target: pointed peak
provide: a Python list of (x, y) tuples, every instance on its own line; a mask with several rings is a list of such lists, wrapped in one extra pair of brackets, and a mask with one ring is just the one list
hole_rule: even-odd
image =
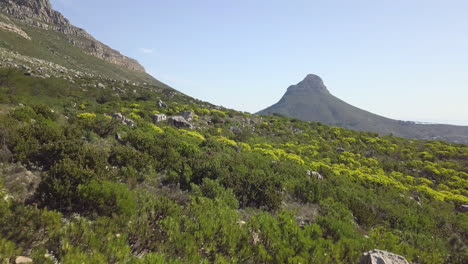
[(308, 74), (302, 81), (295, 85), (290, 86), (287, 91), (312, 91), (330, 93), (324, 84), (323, 80), (318, 75), (312, 74)]
[(321, 77), (317, 76), (319, 75), (312, 74), (308, 74), (304, 79), (304, 81), (313, 81), (311, 80), (318, 81), (316, 80), (322, 81)]

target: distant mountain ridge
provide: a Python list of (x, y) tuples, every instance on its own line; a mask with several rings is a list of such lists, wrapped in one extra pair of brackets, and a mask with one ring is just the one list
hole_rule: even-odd
[(17, 20), (21, 23), (47, 30), (53, 30), (64, 34), (68, 37), (68, 41), (73, 45), (82, 49), (87, 53), (94, 56), (107, 61), (124, 67), (130, 70), (142, 72), (146, 70), (137, 61), (121, 54), (117, 51), (98, 41), (84, 30), (74, 26), (59, 12), (52, 9), (52, 6), (49, 0), (0, 0), (0, 11)]
[(290, 86), (279, 102), (257, 113), (267, 115), (278, 114), (307, 121), (315, 121), (334, 126), (338, 126), (361, 131), (365, 131), (376, 132), (383, 135), (387, 135), (391, 134), (403, 137), (430, 140), (444, 140), (459, 143), (468, 144), (468, 127), (450, 125), (434, 124), (421, 124), (416, 122), (395, 120), (374, 114), (351, 105), (332, 95), (324, 84), (322, 79), (318, 76), (313, 74), (309, 74), (302, 81), (295, 85)]

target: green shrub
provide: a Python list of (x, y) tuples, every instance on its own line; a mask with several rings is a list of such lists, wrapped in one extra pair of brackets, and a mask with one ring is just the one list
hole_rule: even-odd
[(75, 162), (67, 158), (54, 165), (47, 174), (45, 174), (40, 184), (37, 192), (38, 198), (42, 205), (54, 209), (61, 211), (75, 211), (82, 212), (85, 208), (84, 208), (77, 191), (79, 185), (85, 185), (95, 178), (95, 174), (90, 170), (82, 167)]
[(105, 216), (122, 215), (128, 217), (132, 215), (136, 210), (136, 199), (134, 194), (128, 189), (126, 185), (107, 181), (100, 182), (93, 180), (87, 184), (79, 185), (77, 190), (83, 210), (89, 213), (95, 213), (101, 216)]

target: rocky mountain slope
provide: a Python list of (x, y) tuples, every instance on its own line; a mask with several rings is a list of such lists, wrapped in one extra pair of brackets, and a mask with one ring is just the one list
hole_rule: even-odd
[(0, 0), (0, 10), (9, 16), (24, 24), (48, 30), (56, 31), (65, 34), (67, 38), (73, 45), (82, 49), (89, 54), (105, 60), (115, 64), (120, 65), (130, 70), (144, 72), (144, 68), (135, 60), (127, 57), (123, 55), (95, 39), (83, 29), (74, 26), (60, 13), (52, 9), (49, 0)]
[(376, 132), (385, 135), (391, 134), (408, 138), (412, 138), (432, 140), (443, 140), (460, 143), (468, 143), (468, 127), (448, 125), (430, 124), (420, 124), (413, 122), (395, 120), (380, 116), (358, 108), (351, 105), (341, 100), (330, 93), (319, 76), (310, 74), (302, 81), (295, 85), (290, 86), (279, 102), (259, 112), (259, 114), (278, 114), (307, 121), (315, 121), (334, 126), (342, 127), (356, 130)]
[(145, 72), (144, 68), (135, 60), (127, 57), (97, 40), (84, 30), (74, 26), (61, 14), (53, 9), (49, 0), (36, 0), (32, 1), (18, 0), (0, 0), (0, 67), (12, 67), (26, 69), (32, 74), (45, 77), (52, 76), (71, 79), (85, 76), (101, 78), (111, 80), (116, 80), (139, 84), (146, 83), (168, 88), (168, 86), (160, 82)]

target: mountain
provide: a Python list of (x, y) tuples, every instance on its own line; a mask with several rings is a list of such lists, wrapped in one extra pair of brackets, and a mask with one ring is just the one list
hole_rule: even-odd
[(442, 140), (468, 144), (468, 127), (450, 125), (434, 124), (424, 124), (408, 121), (395, 120), (374, 114), (351, 105), (343, 101), (331, 94), (320, 77), (316, 75), (311, 74), (306, 76), (304, 80), (295, 85), (290, 86), (279, 102), (257, 113), (267, 115), (276, 114), (308, 121), (316, 121), (333, 126), (337, 126), (355, 130), (363, 131), (376, 132), (383, 135), (394, 135), (409, 138), (413, 138), (429, 140)]
[[(444, 263), (467, 264), (468, 253), (468, 145), (390, 137), (283, 117), (253, 115), (216, 106), (187, 96), (159, 82), (144, 72), (137, 62), (121, 55), (70, 24), (45, 1), (0, 1), (0, 188), (0, 263), (273, 263), (365, 263), (377, 259), (390, 263)], [(317, 104), (329, 119), (361, 116), (370, 119), (379, 117), (353, 107), (333, 97), (318, 76), (311, 76), (288, 91), (288, 98)]]
[(60, 13), (54, 10), (49, 0), (0, 0), (0, 50), (1, 66), (13, 66), (27, 68), (38, 75), (62, 75), (65, 70), (73, 73), (65, 77), (76, 76), (99, 76), (110, 79), (121, 80), (144, 83), (144, 82), (167, 87), (167, 86), (146, 73), (144, 68), (135, 60), (125, 56), (99, 41), (82, 29), (74, 26)]

